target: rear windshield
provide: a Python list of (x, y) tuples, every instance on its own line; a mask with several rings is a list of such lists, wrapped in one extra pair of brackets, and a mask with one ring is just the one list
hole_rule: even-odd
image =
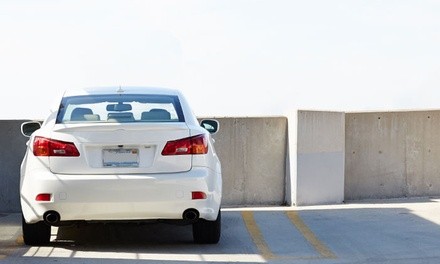
[(57, 119), (57, 123), (99, 122), (104, 123), (115, 122), (120, 123), (143, 122), (184, 122), (184, 118), (180, 104), (177, 96), (159, 95), (150, 95), (119, 94), (115, 95), (93, 95), (66, 97), (62, 100), (58, 113)]

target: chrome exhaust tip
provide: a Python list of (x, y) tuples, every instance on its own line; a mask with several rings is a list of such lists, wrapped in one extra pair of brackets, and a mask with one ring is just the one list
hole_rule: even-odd
[(59, 224), (60, 222), (60, 214), (58, 212), (54, 211), (49, 211), (45, 213), (43, 217), (45, 223), (51, 226), (55, 226)]
[(184, 220), (189, 222), (192, 223), (196, 222), (199, 218), (200, 214), (199, 213), (196, 209), (188, 209), (183, 212), (183, 218)]

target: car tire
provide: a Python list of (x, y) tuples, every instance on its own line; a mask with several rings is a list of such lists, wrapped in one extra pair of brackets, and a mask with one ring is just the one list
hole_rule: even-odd
[(22, 218), (22, 225), (23, 239), (25, 244), (27, 245), (34, 246), (38, 246), (48, 244), (50, 240), (51, 231), (51, 227), (43, 222), (41, 221), (34, 224), (27, 224), (23, 216)]
[(221, 233), (221, 211), (219, 211), (217, 218), (215, 221), (209, 221), (204, 219), (200, 219), (195, 223), (193, 225), (193, 238), (195, 243), (204, 244), (216, 244), (219, 242)]

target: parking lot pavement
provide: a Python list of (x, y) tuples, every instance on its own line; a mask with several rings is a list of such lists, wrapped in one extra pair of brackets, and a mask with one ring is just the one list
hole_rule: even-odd
[(0, 263), (103, 263), (201, 263), (205, 262), (220, 263), (320, 263), (440, 263), (440, 199), (419, 198), (415, 199), (376, 201), (327, 206), (259, 208), (231, 208), (222, 210), (222, 238), (218, 245), (193, 245), (190, 226), (176, 226), (161, 224), (138, 225), (130, 224), (97, 224), (79, 227), (52, 228), (52, 242), (46, 247), (29, 247), (24, 245), (21, 234), (20, 214), (0, 214)]

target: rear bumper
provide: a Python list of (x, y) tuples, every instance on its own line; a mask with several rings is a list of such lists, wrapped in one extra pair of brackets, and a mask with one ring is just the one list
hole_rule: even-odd
[[(208, 220), (215, 220), (221, 203), (221, 175), (207, 168), (195, 167), (190, 171), (181, 173), (149, 175), (65, 175), (53, 174), (46, 171), (23, 176), (21, 190), (21, 204), (24, 217), (27, 223), (34, 223), (43, 220), (44, 213), (48, 211), (55, 211), (59, 213), (62, 221), (110, 221), (171, 219), (180, 220), (184, 211), (191, 208), (200, 212), (200, 218)], [(51, 201), (41, 202), (35, 200), (36, 196), (42, 193), (51, 193)], [(206, 199), (192, 200), (192, 192), (203, 192), (207, 195)]]

